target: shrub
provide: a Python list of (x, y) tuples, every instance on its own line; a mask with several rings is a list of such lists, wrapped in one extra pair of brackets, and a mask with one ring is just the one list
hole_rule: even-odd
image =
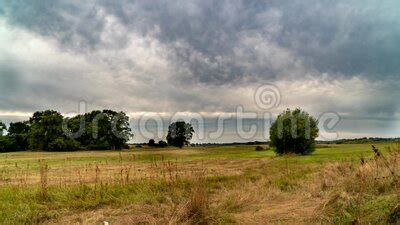
[(161, 139), (158, 143), (158, 146), (161, 147), (167, 147), (168, 146), (167, 142), (166, 142), (162, 140)]
[(312, 117), (306, 112), (300, 109), (296, 109), (292, 111), (288, 109), (281, 114), (280, 114), (276, 120), (272, 125), (270, 129), (270, 144), (274, 149), (277, 154), (284, 154), (291, 153), (300, 154), (304, 155), (312, 153), (315, 149), (315, 139), (318, 135), (319, 131), (317, 125), (318, 121)]
[(263, 147), (259, 146), (257, 146), (255, 150), (258, 151), (263, 151), (265, 149)]
[(148, 147), (149, 146), (153, 147), (156, 146), (155, 141), (154, 139), (150, 139), (148, 143)]
[(49, 151), (70, 151), (77, 150), (81, 149), (79, 142), (78, 142), (72, 139), (60, 137), (49, 143), (48, 148)]
[(10, 138), (6, 136), (0, 136), (0, 152), (4, 152), (11, 151), (10, 147), (11, 147), (12, 144)]
[(85, 149), (90, 150), (110, 150), (112, 149), (110, 145), (109, 144), (105, 142), (106, 143), (93, 144), (87, 145), (85, 148)]

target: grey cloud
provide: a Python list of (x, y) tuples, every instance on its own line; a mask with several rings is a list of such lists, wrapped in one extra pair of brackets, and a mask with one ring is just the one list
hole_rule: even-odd
[(0, 65), (0, 75), (1, 73), (0, 80), (0, 96), (4, 96), (7, 93), (17, 91), (21, 83), (19, 79), (19, 73), (12, 68), (8, 67), (7, 66), (3, 64), (4, 65)]
[[(290, 1), (274, 0), (266, 1), (214, 0), (192, 1), (183, 0), (171, 1), (154, 0), (132, 1), (92, 1), (37, 0), (0, 1), (0, 19), (5, 19), (9, 25), (35, 34), (57, 50), (44, 54), (43, 62), (66, 56), (66, 60), (56, 60), (48, 64), (24, 62), (37, 55), (15, 56), (14, 61), (6, 65), (0, 64), (0, 109), (13, 110), (32, 110), (52, 108), (65, 112), (76, 108), (79, 100), (87, 100), (92, 108), (107, 107), (129, 111), (234, 111), (237, 105), (251, 106), (255, 109), (251, 90), (264, 83), (299, 82), (298, 85), (282, 85), (282, 107), (297, 105), (318, 112), (334, 110), (359, 118), (382, 117), (394, 118), (399, 108), (399, 87), (396, 80), (399, 74), (400, 50), (398, 43), (400, 32), (400, 8), (396, 1), (360, 1), (296, 0)], [(321, 91), (306, 82), (323, 81), (327, 75), (330, 80), (317, 85), (330, 87), (333, 93), (326, 90)], [(360, 82), (353, 82), (352, 78), (362, 78), (365, 82), (359, 87), (352, 87)], [(335, 82), (344, 83), (349, 85), (335, 89)], [(295, 90), (301, 86), (307, 87), (301, 92)], [(75, 62), (72, 58), (84, 58)], [(379, 80), (382, 84), (374, 85)], [(303, 97), (302, 92), (309, 94)]]
[(281, 21), (283, 28), (277, 41), (284, 46), (303, 56), (304, 61), (321, 72), (328, 72), (339, 73), (346, 76), (362, 75), (372, 79), (379, 79), (383, 76), (399, 76), (400, 70), (397, 65), (400, 61), (400, 50), (398, 42), (400, 35), (400, 9), (397, 1), (387, 1), (383, 2), (373, 1), (329, 1), (295, 1), (274, 3), (285, 13)]
[[(112, 13), (127, 25), (144, 33), (151, 31), (155, 25), (159, 27), (161, 32), (156, 36), (161, 40), (172, 45), (178, 41), (186, 44), (190, 49), (177, 48), (178, 57), (186, 63), (199, 82), (212, 83), (237, 82), (247, 71), (241, 66), (233, 49), (241, 47), (241, 33), (255, 33), (265, 42), (276, 45), (286, 51), (292, 52), (298, 61), (304, 61), (308, 69), (315, 69), (322, 73), (328, 72), (345, 76), (363, 75), (374, 80), (378, 76), (398, 76), (400, 71), (397, 65), (400, 61), (400, 49), (398, 45), (400, 34), (400, 8), (395, 0), (382, 3), (374, 1), (302, 1), (297, 1), (178, 1), (167, 4), (163, 1), (137, 1), (130, 9), (128, 1), (121, 4), (103, 2), (104, 6)], [(287, 76), (279, 71), (253, 64), (252, 76), (270, 79)], [(190, 52), (197, 51), (203, 58), (193, 60), (186, 54), (182, 54), (185, 50)], [(245, 51), (252, 51), (251, 46), (246, 46)], [(252, 52), (255, 62), (258, 54)], [(296, 74), (300, 79), (305, 73)], [(232, 56), (238, 60), (231, 61)], [(294, 73), (298, 71), (287, 71)]]
[[(400, 36), (399, 23), (400, 8), (396, 7), (397, 1), (381, 3), (374, 1), (288, 1), (223, 1), (219, 0), (195, 1), (169, 1), (156, 0), (152, 1), (88, 1), (84, 4), (80, 1), (35, 1), (34, 3), (22, 1), (4, 3), (3, 13), (11, 23), (26, 27), (44, 35), (56, 37), (60, 42), (77, 51), (94, 50), (107, 47), (124, 48), (130, 41), (122, 35), (115, 35), (111, 41), (107, 43), (101, 39), (101, 32), (107, 29), (107, 16), (113, 15), (127, 30), (144, 36), (151, 35), (171, 48), (178, 66), (185, 66), (192, 74), (185, 82), (195, 82), (217, 84), (238, 82), (292, 77), (300, 79), (310, 72), (331, 73), (346, 76), (362, 75), (374, 80), (377, 76), (397, 76), (400, 70), (397, 65), (400, 60), (400, 49), (397, 42)], [(301, 68), (278, 70), (268, 65), (260, 65), (255, 62), (276, 56), (265, 53), (260, 54), (251, 46), (243, 45), (242, 38), (244, 33), (251, 33), (257, 35), (261, 41), (290, 54), (292, 58), (287, 59), (287, 64), (303, 63)], [(242, 58), (236, 53), (246, 51), (246, 59)], [(247, 60), (248, 65), (244, 66), (242, 60)]]

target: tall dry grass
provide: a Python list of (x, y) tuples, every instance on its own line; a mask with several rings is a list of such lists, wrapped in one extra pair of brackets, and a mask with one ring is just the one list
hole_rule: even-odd
[(331, 223), (367, 223), (371, 220), (381, 223), (386, 223), (395, 221), (400, 223), (400, 218), (393, 219), (398, 211), (400, 200), (400, 166), (399, 162), (400, 156), (400, 145), (396, 144), (385, 154), (373, 145), (371, 148), (374, 156), (370, 158), (361, 157), (358, 163), (351, 162), (335, 163), (328, 166), (323, 173), (323, 178), (321, 184), (321, 190), (328, 191), (329, 195), (320, 209), (324, 214), (324, 221)]
[(48, 180), (47, 176), (48, 172), (48, 166), (45, 162), (44, 160), (39, 160), (40, 181), (40, 188), (41, 186), (40, 197), (43, 199), (47, 199), (49, 198), (48, 185)]
[(192, 190), (191, 188), (189, 198), (184, 207), (183, 212), (181, 216), (181, 220), (190, 222), (193, 224), (207, 224), (210, 222), (209, 199), (205, 178), (205, 172), (201, 172), (194, 175), (196, 176), (194, 180)]
[[(57, 168), (49, 168), (44, 160), (38, 161), (40, 197), (47, 200), (38, 203), (58, 207), (48, 215), (27, 215), (35, 219), (19, 221), (34, 221), (39, 223), (54, 221), (62, 216), (58, 211), (80, 213), (75, 217), (81, 219), (89, 212), (98, 213), (107, 208), (115, 208), (103, 218), (116, 217), (109, 223), (124, 224), (207, 224), (229, 223), (252, 224), (275, 223), (353, 223), (379, 222), (384, 223), (398, 221), (399, 207), (399, 166), (400, 148), (394, 147), (384, 154), (377, 148), (372, 149), (373, 157), (361, 156), (357, 162), (346, 161), (320, 165), (295, 163), (298, 156), (275, 157), (273, 161), (263, 161), (255, 159), (237, 167), (237, 174), (217, 174), (213, 171), (204, 169), (209, 165), (201, 163), (186, 165), (176, 160), (167, 160), (160, 158), (149, 163), (145, 169), (135, 161), (135, 157), (125, 162), (120, 154), (119, 160), (113, 164), (106, 162), (82, 165), (78, 167), (66, 167), (70, 175), (60, 178), (57, 183), (49, 177), (49, 172)], [(18, 171), (24, 171), (19, 174), (27, 188), (28, 167), (15, 165)], [(240, 161), (221, 161), (217, 164), (221, 170)], [(367, 210), (378, 206), (382, 207), (382, 213), (372, 213)], [(104, 217), (96, 215), (97, 223)], [(66, 224), (75, 220), (65, 220)]]

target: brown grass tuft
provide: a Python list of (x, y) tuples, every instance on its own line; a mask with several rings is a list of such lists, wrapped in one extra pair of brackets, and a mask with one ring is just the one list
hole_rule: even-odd
[(46, 199), (50, 198), (49, 197), (48, 190), (48, 182), (47, 178), (48, 170), (48, 166), (43, 159), (38, 161), (39, 162), (40, 178), (40, 182), (41, 190), (40, 194), (41, 198)]

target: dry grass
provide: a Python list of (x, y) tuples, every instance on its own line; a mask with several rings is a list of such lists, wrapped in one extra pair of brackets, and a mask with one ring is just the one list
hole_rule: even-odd
[[(321, 208), (325, 215), (324, 221), (331, 223), (338, 222), (343, 223), (347, 222), (354, 223), (367, 223), (371, 220), (379, 221), (380, 223), (384, 223), (388, 222), (388, 213), (383, 211), (395, 210), (400, 200), (400, 166), (399, 162), (400, 158), (400, 149), (397, 145), (385, 156), (379, 149), (372, 147), (374, 154), (374, 158), (366, 159), (361, 157), (359, 163), (338, 163), (330, 164), (323, 173), (323, 177), (321, 185), (321, 190), (329, 190), (329, 194)], [(398, 217), (394, 220), (400, 223), (400, 218)]]
[[(48, 190), (48, 181), (47, 179), (48, 167), (43, 160), (39, 160), (39, 165), (40, 177), (40, 181), (41, 189), (40, 196), (42, 199), (46, 199), (49, 197)], [(26, 185), (26, 182), (25, 183)]]
[[(135, 179), (142, 179), (146, 178), (157, 179), (161, 178), (176, 179), (177, 176), (182, 177), (190, 177), (192, 172), (200, 170), (206, 166), (209, 176), (230, 175), (237, 175), (242, 173), (246, 169), (258, 166), (272, 159), (237, 159), (231, 160), (227, 159), (215, 160), (200, 160), (186, 161), (166, 160), (162, 159), (149, 162), (137, 162), (133, 160), (129, 162), (109, 163), (90, 163), (77, 166), (69, 166), (52, 168), (47, 165), (46, 174), (47, 183), (52, 185), (59, 184), (90, 184), (104, 182), (112, 183), (116, 182), (120, 183), (122, 181), (128, 182)], [(42, 178), (41, 164), (46, 164), (46, 160), (39, 160), (38, 166), (39, 170), (33, 171), (27, 167), (15, 167), (12, 172), (6, 173), (4, 171), (0, 180), (0, 185), (21, 185), (21, 186), (40, 183)]]
[[(46, 159), (39, 162), (37, 171), (21, 166), (15, 166), (18, 175), (10, 176), (3, 174), (7, 186), (12, 187), (11, 194), (28, 188), (34, 184), (38, 184), (38, 189), (33, 189), (41, 198), (31, 200), (34, 208), (38, 204), (44, 209), (38, 209), (37, 214), (27, 214), (15, 221), (26, 223), (91, 224), (106, 221), (114, 224), (262, 224), (359, 223), (379, 223), (398, 222), (399, 206), (399, 161), (400, 157), (399, 148), (395, 146), (389, 151), (382, 152), (378, 149), (373, 156), (359, 156), (349, 161), (321, 163), (303, 162), (308, 158), (296, 156), (261, 158), (257, 159), (214, 159), (185, 161), (160, 159), (146, 162), (137, 161), (135, 157), (127, 160), (126, 156), (120, 155), (120, 160), (113, 163), (95, 163), (53, 168), (48, 167)], [(24, 202), (31, 192), (20, 194), (17, 200)]]

